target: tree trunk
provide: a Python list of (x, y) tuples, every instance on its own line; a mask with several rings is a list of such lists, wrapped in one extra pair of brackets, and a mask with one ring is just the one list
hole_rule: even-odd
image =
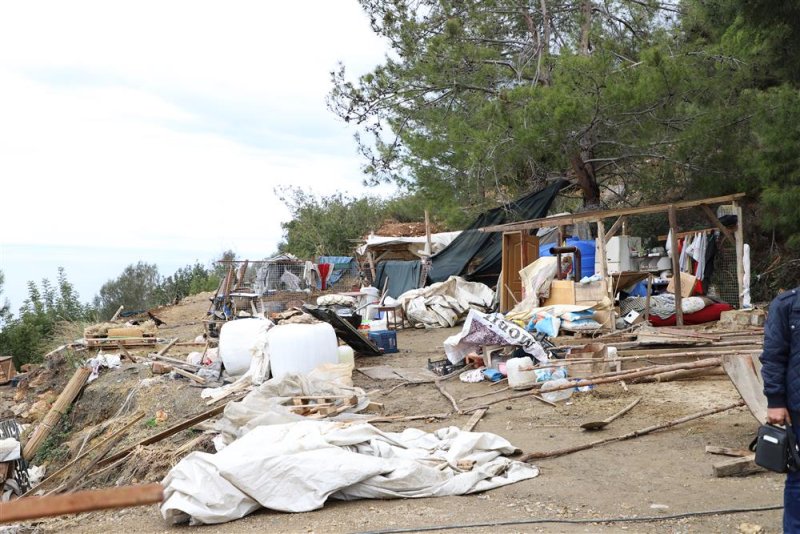
[(600, 191), (593, 168), (590, 164), (586, 164), (580, 154), (576, 153), (571, 158), (571, 165), (583, 194), (583, 202), (584, 208), (591, 209), (599, 208), (600, 204)]
[(590, 40), (590, 34), (592, 18), (592, 7), (591, 0), (583, 0), (581, 11), (582, 13), (580, 43), (579, 51), (581, 55), (589, 56)]

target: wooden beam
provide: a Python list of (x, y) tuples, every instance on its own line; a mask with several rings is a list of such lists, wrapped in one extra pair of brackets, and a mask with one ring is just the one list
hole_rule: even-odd
[(157, 483), (142, 485), (126, 486), (39, 497), (26, 497), (11, 501), (0, 503), (0, 523), (12, 523), (26, 520), (107, 509), (122, 508), (160, 503), (163, 499), (163, 487)]
[(678, 202), (670, 204), (664, 204), (607, 210), (601, 210), (549, 217), (513, 223), (485, 227), (478, 229), (483, 232), (491, 232), (525, 230), (537, 228), (570, 225), (580, 222), (593, 222), (607, 218), (628, 215), (637, 215), (668, 212), (671, 205), (677, 210), (689, 209), (704, 204), (714, 205), (731, 202), (744, 197), (745, 193), (738, 193), (730, 195), (696, 200)]
[(755, 454), (751, 454), (747, 456), (734, 458), (722, 461), (713, 465), (713, 473), (715, 477), (744, 476), (765, 470), (754, 462)]
[(625, 222), (626, 218), (625, 216), (620, 216), (614, 223), (609, 230), (605, 235), (605, 243), (607, 244), (612, 237), (614, 237), (618, 230), (622, 227), (624, 222)]
[[(613, 306), (614, 300), (614, 290), (611, 282), (608, 277), (607, 266), (607, 255), (606, 246), (607, 240), (605, 234), (604, 222), (600, 219), (597, 223), (597, 238), (596, 242), (599, 249), (597, 252), (599, 255), (599, 271), (609, 293), (609, 297), (612, 305), (609, 311), (610, 317), (610, 327), (612, 332), (616, 331), (616, 319)], [(581, 276), (580, 273), (576, 273), (575, 282), (577, 283)]]
[(433, 254), (432, 249), (431, 231), (430, 227), (429, 214), (428, 210), (424, 210), (425, 223), (426, 237), (426, 251), (429, 256)]
[(462, 430), (468, 432), (472, 432), (480, 420), (484, 415), (487, 412), (488, 408), (483, 408), (474, 412), (466, 424), (462, 428)]
[(683, 326), (682, 298), (681, 289), (681, 282), (679, 260), (680, 255), (678, 251), (677, 230), (677, 218), (675, 206), (670, 206), (668, 212), (669, 225), (671, 230), (670, 241), (670, 247), (672, 255), (672, 276), (674, 281), (676, 313), (676, 325)]
[[(714, 212), (709, 206), (705, 204), (701, 204), (699, 207), (703, 212), (711, 223), (715, 225), (720, 231), (723, 236), (731, 242), (735, 244), (735, 239), (733, 235), (730, 230), (721, 223)], [(737, 220), (737, 227), (742, 223)]]

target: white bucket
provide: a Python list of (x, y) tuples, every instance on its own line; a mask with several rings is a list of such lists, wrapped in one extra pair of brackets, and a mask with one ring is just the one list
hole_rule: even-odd
[(337, 348), (338, 356), (338, 360), (340, 364), (348, 364), (352, 367), (354, 367), (354, 350), (348, 345), (342, 345)]
[(535, 384), (537, 379), (532, 359), (528, 356), (520, 358), (512, 358), (506, 361), (506, 366), (509, 386), (513, 389), (526, 389), (531, 387)]
[(316, 367), (326, 363), (337, 364), (339, 360), (336, 335), (332, 326), (326, 323), (315, 324), (290, 324), (274, 326), (267, 334), (267, 344), (273, 378), (279, 379), (290, 373), (307, 374)]

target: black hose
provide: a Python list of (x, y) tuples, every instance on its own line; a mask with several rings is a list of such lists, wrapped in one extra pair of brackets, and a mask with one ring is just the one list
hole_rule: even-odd
[(658, 516), (624, 517), (588, 519), (533, 519), (505, 520), (476, 523), (443, 525), (407, 528), (394, 528), (361, 532), (357, 534), (388, 534), (473, 528), (553, 523), (558, 524), (586, 524), (654, 522), (713, 515), (721, 515), (779, 510), (783, 509), (783, 505), (773, 505), (772, 506), (745, 508), (734, 508), (683, 513), (670, 515)]

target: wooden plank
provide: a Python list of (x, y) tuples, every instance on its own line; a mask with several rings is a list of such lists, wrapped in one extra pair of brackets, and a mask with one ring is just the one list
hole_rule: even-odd
[(676, 209), (675, 205), (670, 205), (668, 211), (669, 226), (671, 231), (670, 242), (670, 247), (672, 254), (672, 278), (674, 281), (676, 310), (676, 324), (683, 327), (682, 294), (682, 288), (679, 263), (679, 259), (680, 255), (678, 251), (677, 237), (676, 235), (678, 231)]
[(178, 342), (178, 338), (174, 338), (164, 347), (157, 352), (158, 357), (159, 356), (163, 356)]
[(118, 487), (39, 497), (25, 497), (7, 502), (0, 503), (0, 523), (12, 523), (26, 520), (107, 509), (122, 508), (160, 503), (163, 499), (163, 487), (158, 483), (142, 485)]
[(757, 360), (757, 356), (745, 357), (740, 356), (724, 355), (722, 359), (723, 368), (753, 415), (761, 424), (766, 424), (767, 400), (763, 392), (763, 384), (760, 372), (756, 371), (754, 360)]
[[(724, 238), (729, 240), (729, 242), (735, 244), (735, 238), (729, 229), (722, 224), (719, 220), (716, 215), (713, 211), (709, 206), (705, 204), (701, 204), (699, 207), (703, 212), (711, 223), (715, 225), (720, 231)], [(737, 219), (737, 227), (742, 223)]]
[(606, 244), (608, 243), (611, 238), (615, 236), (617, 232), (623, 225), (626, 220), (626, 216), (620, 216), (614, 223), (605, 235), (605, 239), (604, 240)]
[(674, 206), (678, 210), (693, 208), (704, 204), (713, 205), (731, 202), (744, 197), (746, 193), (737, 193), (735, 194), (696, 200), (676, 202), (671, 204), (664, 204), (607, 210), (600, 210), (542, 218), (532, 220), (485, 227), (478, 229), (483, 232), (493, 232), (526, 230), (538, 228), (571, 225), (581, 222), (595, 222), (602, 219), (627, 215), (637, 215), (668, 212), (670, 206)]
[(748, 456), (752, 454), (750, 450), (744, 449), (737, 449), (726, 447), (708, 445), (705, 449), (706, 454), (707, 453), (727, 456), (736, 457), (744, 457)]
[(475, 411), (472, 415), (468, 421), (462, 428), (462, 430), (468, 432), (472, 432), (478, 423), (488, 410), (488, 408), (482, 408)]
[(755, 473), (764, 471), (764, 469), (757, 465), (754, 460), (756, 454), (752, 453), (747, 456), (729, 459), (712, 465), (714, 477), (744, 476)]

